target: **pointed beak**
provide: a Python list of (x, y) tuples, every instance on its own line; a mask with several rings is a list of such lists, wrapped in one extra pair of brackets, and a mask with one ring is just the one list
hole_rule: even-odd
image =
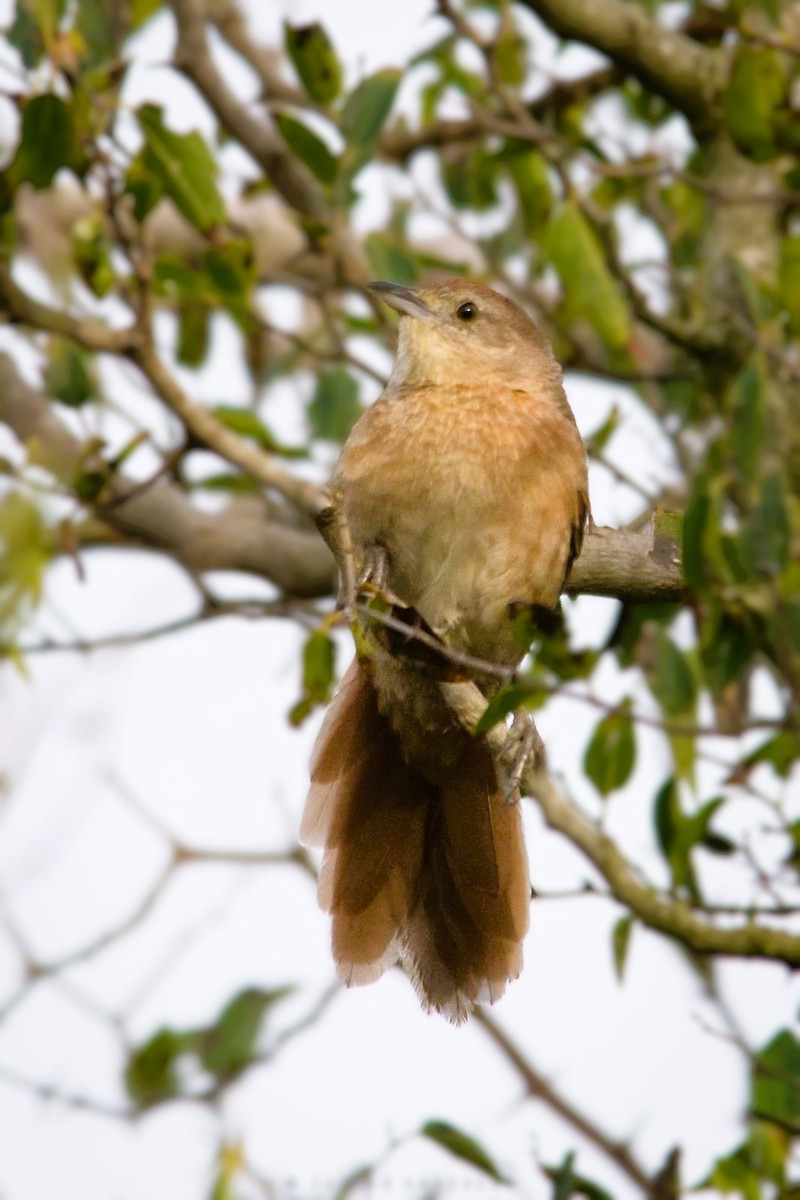
[(416, 289), (388, 282), (378, 281), (367, 285), (368, 290), (402, 315), (429, 320), (434, 317), (433, 312), (421, 298)]

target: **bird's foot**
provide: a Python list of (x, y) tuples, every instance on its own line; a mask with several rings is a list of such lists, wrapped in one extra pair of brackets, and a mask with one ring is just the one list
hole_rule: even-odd
[(516, 710), (500, 765), (500, 782), (504, 799), (507, 804), (516, 804), (520, 797), (520, 785), (528, 763), (535, 769), (543, 767), (546, 761), (546, 750), (543, 741), (529, 712), (525, 710)]
[(375, 543), (365, 548), (361, 568), (356, 583), (356, 592), (359, 596), (365, 593), (378, 597), (391, 606), (407, 607), (388, 586), (389, 564), (389, 555), (385, 547), (379, 543)]

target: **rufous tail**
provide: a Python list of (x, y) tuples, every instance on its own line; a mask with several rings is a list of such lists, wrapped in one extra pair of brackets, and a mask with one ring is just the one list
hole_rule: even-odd
[(355, 661), (330, 705), (312, 756), (310, 789), (301, 829), (303, 842), (325, 848), (319, 884), (320, 903), (333, 917), (332, 942), (338, 973), (347, 985), (369, 984), (399, 959), (405, 966), (424, 1005), (459, 1023), (468, 1017), (475, 1002), (494, 1002), (522, 967), (522, 941), (528, 925), (530, 887), (519, 805), (506, 805), (499, 789), (491, 756), (484, 744), (465, 735), (463, 753), (435, 779), (405, 761), (397, 734), (381, 711), (367, 664)]

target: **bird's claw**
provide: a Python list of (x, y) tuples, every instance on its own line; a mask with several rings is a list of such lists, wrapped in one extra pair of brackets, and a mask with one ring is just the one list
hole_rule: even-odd
[(542, 739), (531, 716), (527, 711), (515, 713), (505, 750), (500, 765), (500, 783), (505, 803), (514, 804), (520, 800), (520, 785), (529, 760), (535, 769), (543, 767), (546, 760), (546, 750)]

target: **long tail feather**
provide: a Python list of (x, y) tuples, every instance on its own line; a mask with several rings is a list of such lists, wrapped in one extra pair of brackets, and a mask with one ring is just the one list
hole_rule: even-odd
[(465, 1019), (476, 1001), (497, 999), (522, 967), (521, 943), (527, 928), (530, 890), (519, 807), (504, 804), (487, 747), (464, 736), (464, 751), (435, 781), (405, 760), (399, 738), (381, 709), (368, 670), (357, 661), (349, 670), (327, 713), (312, 759), (312, 783), (300, 833), (305, 843), (325, 846), (319, 889), (321, 905), (333, 916), (333, 952), (339, 974), (347, 984), (370, 983), (398, 959), (405, 964), (425, 1008), (433, 1008), (457, 1022)]

